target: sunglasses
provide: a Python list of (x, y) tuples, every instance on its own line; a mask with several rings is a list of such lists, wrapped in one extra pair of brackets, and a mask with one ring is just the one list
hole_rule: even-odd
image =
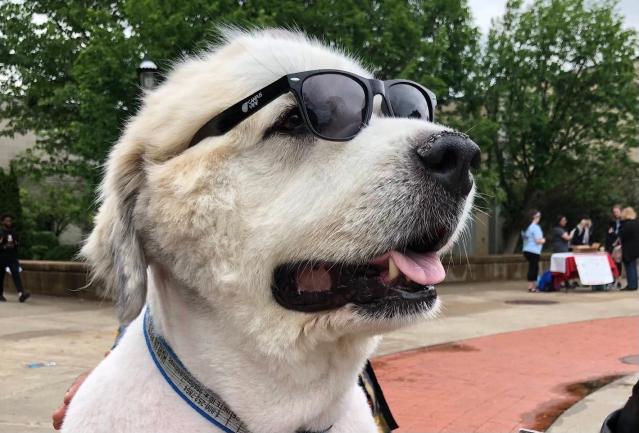
[(348, 72), (336, 70), (317, 70), (286, 75), (231, 106), (210, 120), (197, 131), (188, 147), (195, 145), (206, 137), (223, 135), (281, 95), (291, 92), (294, 96), (305, 124), (310, 132), (320, 138), (332, 141), (347, 141), (356, 136), (369, 122), (373, 109), (373, 100), (376, 95), (382, 95), (382, 111), (385, 116), (422, 119), (426, 121), (433, 121), (436, 102), (435, 94), (417, 83), (407, 80), (388, 80), (384, 81), (362, 77)]

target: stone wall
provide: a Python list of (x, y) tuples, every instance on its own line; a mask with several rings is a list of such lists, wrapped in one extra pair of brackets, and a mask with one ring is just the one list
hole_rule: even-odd
[[(21, 275), (24, 286), (33, 293), (60, 296), (70, 296), (88, 299), (101, 299), (97, 286), (88, 284), (88, 275), (87, 268), (84, 264), (76, 262), (32, 261), (25, 260), (20, 262), (23, 270)], [(443, 261), (447, 274), (445, 282), (452, 283), (513, 280), (526, 280), (527, 263), (521, 254), (509, 255), (481, 256), (467, 258), (459, 257), (444, 257)], [(5, 293), (10, 293), (15, 291), (9, 274), (5, 274)], [(549, 255), (543, 255), (539, 266), (543, 273), (549, 266)]]
[[(499, 255), (466, 257), (444, 257), (442, 261), (446, 270), (447, 276), (445, 282), (454, 283), (495, 281), (514, 280), (525, 281), (528, 268), (528, 264), (522, 254), (513, 254), (511, 255)], [(540, 274), (549, 269), (550, 254), (542, 254), (540, 262)]]
[[(23, 271), (21, 275), (22, 282), (25, 288), (33, 293), (57, 296), (70, 296), (87, 299), (102, 299), (95, 285), (88, 285), (88, 268), (82, 263), (74, 262), (40, 261), (21, 260), (20, 265)], [(4, 291), (6, 293), (16, 292), (10, 275), (5, 272)]]

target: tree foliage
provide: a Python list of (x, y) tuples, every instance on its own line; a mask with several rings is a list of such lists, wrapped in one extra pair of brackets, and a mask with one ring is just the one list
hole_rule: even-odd
[(50, 176), (45, 179), (39, 179), (32, 176), (24, 175), (22, 179), (23, 186), (20, 190), (20, 198), (24, 209), (21, 222), (22, 244), (20, 251), (22, 257), (38, 260), (73, 260), (78, 251), (78, 245), (65, 245), (60, 243), (59, 237), (71, 224), (84, 229), (89, 229), (91, 214), (87, 210), (91, 208), (90, 195), (86, 189), (86, 184), (72, 181), (62, 178)]
[(0, 184), (3, 188), (0, 188), (0, 214), (10, 214), (19, 222), (22, 215), (22, 209), (19, 192), (18, 178), (15, 172), (11, 167), (8, 173), (6, 173), (0, 167)]
[(599, 213), (613, 201), (627, 201), (636, 188), (637, 166), (627, 158), (628, 149), (637, 145), (638, 94), (634, 64), (637, 34), (622, 27), (622, 19), (614, 11), (615, 2), (605, 0), (593, 3), (582, 0), (536, 0), (525, 8), (520, 0), (508, 0), (506, 14), (492, 27), (483, 51), (478, 44), (478, 31), (473, 25), (466, 0), (405, 1), (401, 0), (284, 0), (276, 2), (264, 0), (86, 0), (67, 2), (48, 0), (0, 0), (0, 117), (9, 121), (2, 134), (34, 131), (38, 137), (36, 147), (21, 158), (21, 169), (38, 179), (55, 178), (77, 188), (71, 200), (86, 204), (101, 174), (100, 166), (124, 125), (138, 107), (137, 65), (146, 54), (166, 72), (177, 58), (203, 50), (215, 39), (216, 24), (296, 27), (331, 44), (339, 44), (363, 60), (381, 78), (405, 77), (422, 83), (436, 92), (440, 103), (439, 119), (468, 133), (483, 148), (485, 163), (477, 177), (480, 190), (491, 204), (502, 204), (507, 219), (506, 226), (517, 232), (526, 207), (537, 206), (550, 213)]
[(427, 2), (340, 0), (323, 0), (304, 2), (289, 0), (274, 2), (262, 0), (234, 1), (186, 0), (178, 2), (159, 0), (117, 0), (60, 2), (48, 0), (4, 1), (0, 3), (0, 62), (3, 72), (0, 83), (3, 100), (0, 117), (10, 120), (5, 135), (34, 130), (38, 138), (37, 147), (23, 159), (34, 170), (44, 173), (78, 176), (94, 183), (99, 176), (99, 167), (128, 117), (136, 110), (138, 94), (136, 68), (144, 54), (153, 59), (165, 70), (180, 56), (202, 50), (214, 37), (215, 23), (237, 23), (250, 26), (277, 26), (298, 27), (315, 36), (344, 47), (360, 56), (382, 77), (408, 77), (432, 86), (444, 101), (450, 95), (463, 90), (460, 86), (473, 64), (466, 53), (477, 52), (477, 30), (472, 26), (466, 1), (438, 0)]
[(583, 0), (536, 0), (525, 9), (520, 0), (509, 0), (505, 16), (490, 30), (483, 60), (481, 93), (482, 125), (487, 134), (483, 150), (488, 154), (486, 168), (493, 171), (504, 199), (503, 204), (507, 217), (507, 225), (511, 233), (519, 233), (525, 208), (536, 207), (555, 213), (598, 213), (616, 201), (628, 201), (637, 185), (637, 165), (628, 159), (629, 149), (637, 145), (639, 115), (637, 73), (633, 61), (636, 55), (637, 36), (634, 31), (624, 29), (622, 17), (615, 13), (615, 2), (588, 3)]
[(21, 171), (39, 182), (54, 179), (56, 187), (44, 186), (25, 196), (33, 229), (43, 230), (44, 225), (57, 234), (69, 223), (81, 224), (90, 217), (88, 207), (84, 215), (78, 214), (78, 205), (87, 205), (101, 174), (100, 167), (127, 120), (137, 110), (139, 94), (136, 69), (144, 55), (154, 60), (165, 73), (179, 57), (203, 50), (216, 39), (216, 26), (221, 23), (250, 27), (277, 26), (300, 29), (331, 44), (337, 44), (358, 56), (381, 77), (407, 77), (430, 86), (444, 103), (451, 96), (465, 92), (464, 79), (475, 65), (470, 55), (478, 52), (478, 31), (472, 24), (466, 0), (435, 0), (428, 2), (406, 2), (402, 0), (316, 0), (308, 1), (284, 0), (276, 2), (261, 0), (184, 0), (177, 2), (161, 0), (86, 0), (67, 2), (48, 0), (0, 0), (0, 91), (2, 98), (0, 117), (9, 121), (2, 134), (9, 135), (29, 131), (36, 133), (37, 144), (19, 159)]
[(85, 229), (90, 227), (90, 214), (87, 210), (91, 208), (91, 203), (86, 201), (89, 191), (85, 191), (85, 186), (81, 184), (75, 184), (71, 182), (61, 182), (60, 179), (49, 178), (36, 184), (26, 182), (27, 188), (23, 188), (21, 192), (21, 198), (24, 208), (24, 220), (31, 228), (40, 231), (50, 231), (57, 239), (71, 224)]

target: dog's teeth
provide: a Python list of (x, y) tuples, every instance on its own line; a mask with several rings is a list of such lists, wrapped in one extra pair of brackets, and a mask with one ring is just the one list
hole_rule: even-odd
[(392, 258), (389, 258), (388, 267), (388, 279), (391, 281), (398, 277), (400, 273), (399, 269), (398, 268), (394, 262)]

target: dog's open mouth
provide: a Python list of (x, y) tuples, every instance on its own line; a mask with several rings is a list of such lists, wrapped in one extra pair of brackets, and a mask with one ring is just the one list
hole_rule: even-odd
[(406, 312), (422, 310), (434, 304), (437, 294), (433, 286), (444, 279), (445, 272), (437, 254), (433, 252), (419, 253), (409, 250), (402, 253), (392, 250), (363, 264), (350, 264), (330, 262), (301, 262), (285, 264), (276, 268), (274, 274), (273, 296), (278, 303), (288, 309), (306, 312), (314, 312), (335, 309), (351, 303), (369, 310), (377, 310), (380, 306), (401, 307)]

